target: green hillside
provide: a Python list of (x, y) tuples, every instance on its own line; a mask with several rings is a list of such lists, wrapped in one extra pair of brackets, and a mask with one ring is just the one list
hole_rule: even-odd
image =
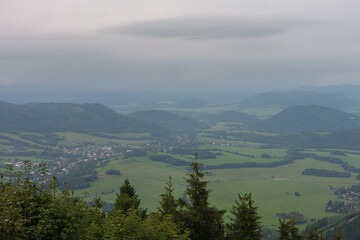
[(18, 131), (41, 132), (66, 132), (70, 131), (87, 133), (90, 132), (106, 132), (110, 133), (133, 132), (149, 132), (156, 136), (160, 133), (165, 134), (170, 134), (180, 132), (195, 132), (197, 128), (202, 128), (207, 126), (192, 119), (164, 111), (146, 111), (132, 114), (128, 116), (124, 116), (105, 106), (100, 104), (82, 104), (60, 103), (32, 103), (20, 105), (0, 102), (0, 131), (5, 132)]
[(298, 106), (290, 107), (277, 114), (270, 118), (263, 121), (259, 124), (257, 129), (262, 131), (275, 132), (296, 132), (319, 131), (323, 132), (328, 131), (332, 131), (356, 128), (360, 128), (360, 121), (357, 117), (352, 115), (335, 109), (324, 107), (317, 105), (307, 105), (305, 106)]

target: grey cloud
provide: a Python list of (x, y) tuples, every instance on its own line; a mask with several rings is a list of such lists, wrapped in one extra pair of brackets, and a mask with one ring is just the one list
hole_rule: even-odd
[(270, 36), (288, 32), (298, 25), (305, 23), (302, 21), (292, 19), (272, 18), (229, 18), (209, 17), (203, 18), (180, 17), (176, 18), (160, 19), (148, 21), (137, 22), (121, 26), (114, 26), (99, 31), (105, 33), (124, 33), (128, 34), (149, 36), (156, 37), (170, 37), (194, 39), (243, 38), (256, 38)]

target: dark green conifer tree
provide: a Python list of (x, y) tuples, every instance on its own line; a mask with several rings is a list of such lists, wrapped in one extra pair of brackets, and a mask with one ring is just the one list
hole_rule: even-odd
[(118, 194), (117, 192), (117, 194), (113, 211), (122, 211), (123, 213), (127, 213), (128, 211), (132, 209), (137, 210), (137, 211), (142, 217), (146, 217), (146, 209), (144, 209), (140, 208), (140, 203), (141, 201), (136, 193), (135, 189), (130, 183), (128, 179), (125, 179), (123, 184), (120, 188), (120, 193)]
[(291, 219), (290, 221), (286, 221), (285, 219), (279, 219), (279, 224), (280, 222), (279, 229), (278, 228), (279, 235), (278, 240), (301, 240), (303, 239), (301, 235), (299, 234), (299, 230), (295, 225), (295, 219)]
[[(205, 174), (200, 168), (200, 164), (196, 161), (195, 161), (191, 164), (192, 168), (192, 173), (187, 174), (189, 178), (185, 178), (186, 182), (188, 183), (188, 187), (186, 191), (186, 196), (188, 197), (188, 201), (185, 205), (185, 214), (184, 218), (185, 226), (190, 232), (190, 238), (194, 240), (216, 240), (224, 238), (224, 225), (222, 217), (225, 211), (221, 210), (218, 210), (214, 207), (210, 207), (208, 200), (209, 195), (211, 191), (207, 187), (207, 181), (202, 180)], [(196, 159), (197, 161), (198, 156), (196, 153)]]
[(322, 233), (323, 232), (318, 231), (318, 229), (312, 225), (310, 225), (310, 227), (308, 231), (305, 235), (306, 240), (324, 240)]
[(160, 208), (159, 206), (158, 211), (162, 216), (169, 215), (175, 216), (176, 215), (177, 203), (173, 195), (174, 188), (173, 187), (172, 179), (173, 178), (169, 177), (169, 181), (166, 184), (164, 188), (165, 188), (165, 193), (161, 194), (160, 197), (161, 195)]
[(261, 217), (257, 215), (257, 207), (254, 206), (251, 193), (247, 194), (247, 192), (243, 197), (238, 193), (239, 201), (235, 200), (235, 204), (232, 208), (231, 212), (234, 217), (230, 219), (233, 221), (229, 224), (227, 224), (227, 235), (229, 239), (233, 240), (237, 239), (248, 240), (259, 240), (262, 238), (261, 231), (261, 225), (260, 221)]

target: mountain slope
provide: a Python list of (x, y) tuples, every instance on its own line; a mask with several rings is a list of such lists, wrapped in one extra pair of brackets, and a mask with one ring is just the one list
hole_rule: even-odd
[(252, 108), (263, 107), (269, 105), (276, 105), (282, 108), (299, 105), (320, 105), (333, 108), (340, 109), (344, 109), (350, 106), (359, 104), (356, 101), (348, 98), (342, 95), (336, 94), (326, 94), (308, 91), (288, 91), (286, 92), (269, 92), (257, 94), (246, 99), (239, 103), (239, 107), (246, 108)]
[(132, 114), (132, 116), (124, 116), (109, 108), (100, 104), (82, 104), (60, 103), (32, 103), (20, 105), (0, 102), (0, 131), (4, 132), (15, 131), (46, 132), (68, 131), (83, 132), (148, 132), (158, 134), (158, 133), (167, 134), (184, 131), (189, 132), (197, 129), (204, 126), (195, 120), (164, 111), (146, 111)]
[(333, 239), (337, 231), (341, 229), (343, 239), (350, 240), (356, 240), (360, 239), (360, 230), (359, 232), (360, 224), (360, 212), (354, 212), (352, 213), (346, 214), (330, 217), (326, 217), (317, 221), (313, 223), (313, 226), (317, 228), (322, 232), (325, 239)]
[(333, 85), (323, 86), (303, 87), (298, 89), (298, 90), (307, 91), (312, 91), (322, 93), (329, 93), (342, 95), (360, 102), (360, 85), (343, 84), (341, 85)]
[(360, 121), (357, 117), (352, 115), (335, 109), (323, 107), (318, 105), (308, 105), (306, 106), (298, 106), (290, 107), (277, 114), (270, 118), (263, 121), (258, 125), (257, 129), (262, 131), (273, 132), (295, 132), (318, 131), (331, 131), (355, 128), (360, 128)]
[(15, 131), (19, 130), (28, 131), (41, 131), (39, 132), (53, 131), (117, 131), (115, 132), (130, 130), (134, 125), (139, 124), (133, 122), (120, 114), (103, 105), (97, 104), (83, 104), (57, 103), (32, 103), (20, 105), (6, 103), (2, 103), (0, 106), (0, 131)]

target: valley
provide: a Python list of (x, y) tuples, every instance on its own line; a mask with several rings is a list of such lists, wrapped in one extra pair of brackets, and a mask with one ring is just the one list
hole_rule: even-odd
[[(50, 117), (41, 117), (44, 123), (52, 121), (47, 130), (43, 131), (31, 130), (32, 126), (39, 118), (32, 119), (34, 115), (27, 114), (28, 120), (27, 129), (19, 129), (12, 123), (13, 130), (0, 132), (0, 170), (5, 171), (7, 163), (20, 170), (23, 162), (28, 159), (35, 167), (42, 163), (47, 164), (49, 176), (57, 176), (60, 186), (65, 183), (70, 185), (76, 196), (83, 197), (89, 202), (97, 195), (111, 207), (123, 181), (128, 178), (134, 186), (141, 200), (141, 205), (149, 211), (156, 211), (167, 180), (171, 175), (174, 186), (174, 196), (178, 198), (183, 197), (187, 186), (184, 178), (189, 171), (189, 166), (195, 159), (195, 153), (199, 154), (198, 162), (202, 164), (211, 192), (210, 203), (220, 209), (227, 210), (225, 222), (229, 219), (229, 212), (238, 194), (252, 193), (256, 205), (264, 228), (277, 229), (279, 215), (294, 213), (301, 217), (298, 227), (303, 230), (307, 225), (325, 217), (340, 216), (336, 211), (329, 211), (330, 201), (333, 207), (348, 204), (354, 209), (360, 206), (360, 200), (340, 199), (333, 190), (360, 184), (360, 135), (358, 129), (347, 130), (360, 123), (356, 117), (342, 111), (313, 105), (288, 108), (263, 120), (255, 115), (249, 115), (236, 109), (198, 106), (199, 108), (177, 108), (176, 114), (163, 110), (142, 111), (124, 115), (100, 105), (54, 105), (58, 110), (47, 113)], [(57, 121), (56, 116), (65, 117), (64, 121)], [(84, 118), (88, 118), (85, 125), (79, 125)], [(314, 131), (317, 125), (322, 127), (320, 132)], [(38, 111), (43, 116), (45, 112)], [(261, 111), (262, 107), (255, 111)]]

